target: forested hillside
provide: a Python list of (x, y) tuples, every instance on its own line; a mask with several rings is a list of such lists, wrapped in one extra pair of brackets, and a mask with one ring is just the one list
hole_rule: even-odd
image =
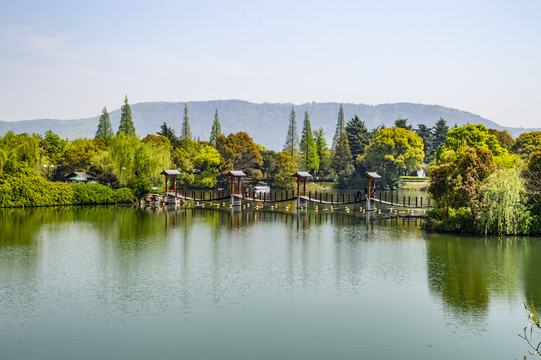
[[(283, 148), (287, 132), (287, 126), (292, 106), (299, 115), (308, 112), (313, 130), (324, 128), (326, 141), (330, 143), (335, 130), (338, 111), (340, 104), (336, 103), (274, 104), (268, 103), (258, 104), (237, 100), (221, 100), (215, 101), (188, 102), (192, 135), (197, 139), (208, 140), (216, 110), (218, 111), (224, 135), (241, 131), (249, 133), (255, 142), (274, 150), (279, 150)], [(343, 108), (346, 121), (357, 115), (371, 129), (383, 125), (388, 127), (393, 126), (395, 120), (407, 118), (409, 123), (415, 127), (420, 123), (432, 128), (440, 118), (444, 118), (450, 126), (472, 124), (483, 124), (489, 128), (508, 131), (515, 138), (521, 133), (531, 131), (535, 129), (507, 128), (474, 114), (458, 110), (435, 105), (424, 105), (407, 103), (372, 105), (344, 103)], [(63, 138), (94, 138), (102, 106), (97, 104), (95, 118), (72, 120), (59, 120), (47, 119), (10, 122), (0, 121), (0, 136), (11, 130), (17, 133), (33, 133), (44, 134), (47, 130), (51, 130)], [(142, 138), (148, 134), (154, 134), (160, 130), (160, 125), (165, 122), (178, 133), (181, 129), (184, 102), (151, 102), (131, 105), (133, 121), (138, 136)], [(116, 130), (119, 124), (121, 99), (119, 99), (119, 108), (110, 112), (112, 126)]]

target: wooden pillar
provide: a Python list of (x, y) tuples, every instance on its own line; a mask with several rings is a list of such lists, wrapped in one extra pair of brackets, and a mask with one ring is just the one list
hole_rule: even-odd
[(165, 191), (167, 194), (168, 190), (168, 175), (165, 175)]
[(306, 178), (304, 178), (304, 190), (303, 195), (306, 196)]
[(300, 194), (300, 179), (301, 178), (297, 177), (297, 194)]
[(177, 193), (177, 188), (176, 179), (176, 175), (173, 176), (174, 184), (174, 192), (176, 196)]

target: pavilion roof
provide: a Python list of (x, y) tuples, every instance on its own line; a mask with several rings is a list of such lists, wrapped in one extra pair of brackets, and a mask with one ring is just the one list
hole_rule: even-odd
[(245, 177), (247, 176), (243, 171), (237, 170), (230, 170), (227, 175), (234, 177)]
[(378, 172), (367, 172), (366, 175), (363, 176), (363, 178), (378, 179), (379, 179), (382, 177), (376, 173)]
[(305, 171), (299, 171), (292, 175), (293, 177), (302, 178), (312, 178), (312, 176), (309, 172)]
[(161, 174), (164, 175), (168, 176), (181, 175), (181, 174), (178, 170), (174, 169), (170, 169), (168, 170), (164, 169)]

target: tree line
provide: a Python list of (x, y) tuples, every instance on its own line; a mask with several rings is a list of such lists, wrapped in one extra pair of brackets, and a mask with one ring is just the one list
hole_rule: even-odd
[[(476, 125), (450, 128), (441, 117), (432, 128), (420, 123), (415, 129), (406, 119), (397, 119), (393, 127), (380, 126), (369, 130), (364, 122), (356, 115), (346, 122), (342, 106), (338, 108), (336, 128), (331, 145), (327, 145), (323, 128), (312, 130), (309, 115), (305, 110), (299, 137), (295, 108), (291, 108), (282, 151), (269, 150), (258, 144), (245, 132), (226, 135), (222, 131), (217, 108), (207, 142), (195, 139), (190, 131), (189, 110), (185, 103), (178, 136), (173, 127), (164, 122), (158, 132), (137, 138), (127, 95), (122, 106), (120, 124), (115, 134), (112, 128), (108, 112), (104, 106), (94, 139), (63, 139), (49, 129), (44, 136), (8, 133), (0, 139), (0, 179), (1, 193), (0, 206), (15, 206), (34, 181), (46, 187), (66, 180), (66, 175), (76, 171), (89, 171), (95, 173), (98, 183), (114, 191), (124, 189), (139, 198), (151, 191), (153, 186), (163, 187), (162, 169), (178, 169), (182, 175), (177, 179), (179, 187), (208, 189), (227, 188), (227, 171), (242, 169), (253, 183), (264, 180), (276, 188), (294, 188), (295, 180), (291, 175), (298, 170), (310, 171), (317, 179), (337, 181), (336, 186), (358, 190), (364, 187), (362, 176), (368, 171), (377, 171), (382, 177), (377, 189), (397, 189), (401, 175), (414, 175), (422, 166), (430, 177), (429, 190), (436, 201), (436, 210), (431, 214), (434, 227), (446, 230), (524, 233), (536, 231), (537, 204), (540, 196), (538, 152), (541, 148), (541, 132), (522, 133), (515, 141), (508, 133)], [(518, 226), (509, 228), (494, 225), (486, 214), (496, 214), (498, 209), (488, 207), (490, 196), (495, 197), (499, 186), (512, 178), (517, 180), (515, 190), (508, 192), (518, 196), (509, 208), (523, 210), (515, 212), (532, 214), (528, 219), (514, 219)], [(22, 179), (33, 178), (16, 188), (14, 178)], [(118, 201), (110, 193), (105, 202)], [(510, 214), (500, 215), (508, 224)], [(496, 173), (505, 178), (496, 180)], [(526, 231), (520, 224), (529, 224)], [(490, 191), (490, 184), (497, 186)]]

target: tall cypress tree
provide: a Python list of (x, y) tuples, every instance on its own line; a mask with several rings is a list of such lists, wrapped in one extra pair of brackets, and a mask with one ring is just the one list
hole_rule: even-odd
[(190, 140), (192, 140), (192, 134), (190, 128), (189, 121), (187, 104), (185, 103), (184, 109), (184, 113), (182, 126), (181, 133), (179, 137), (181, 141)]
[(298, 137), (296, 121), (296, 116), (293, 105), (292, 107), (289, 122), (288, 131), (286, 139), (284, 146), (283, 151), (288, 151), (294, 158), (298, 151), (299, 140)]
[(312, 134), (310, 122), (307, 110), (305, 113), (303, 127), (300, 144), (300, 151), (302, 159), (302, 163), (306, 170), (319, 171), (319, 158), (316, 145)]
[(342, 105), (341, 103), (339, 110), (337, 122), (337, 125), (333, 139), (332, 146), (332, 150), (336, 150), (338, 142), (340, 138), (341, 134), (345, 132), (344, 114)]
[(346, 132), (343, 132), (340, 136), (338, 141), (334, 155), (332, 167), (338, 175), (342, 170), (346, 168), (346, 166), (352, 162), (352, 157)]
[(97, 139), (102, 139), (106, 145), (109, 145), (111, 137), (115, 136), (110, 122), (110, 118), (106, 108), (104, 105), (99, 121), (97, 131), (95, 137)]
[(124, 104), (121, 108), (121, 117), (119, 126), (117, 134), (124, 133), (129, 136), (136, 136), (135, 129), (132, 119), (130, 105), (129, 107), (128, 100), (127, 96), (126, 94)]
[(214, 122), (212, 128), (210, 136), (210, 144), (215, 147), (217, 138), (222, 135), (220, 122), (219, 121), (218, 112), (216, 108), (214, 119)]

